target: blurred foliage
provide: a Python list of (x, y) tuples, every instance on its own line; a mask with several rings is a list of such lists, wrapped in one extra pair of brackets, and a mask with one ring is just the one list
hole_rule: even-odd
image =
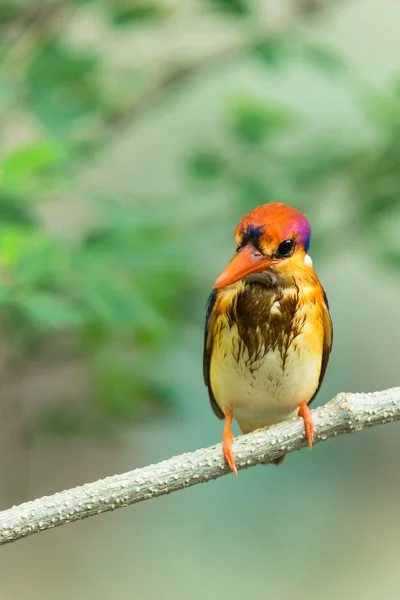
[(249, 14), (251, 11), (251, 3), (247, 0), (210, 0), (210, 6), (215, 9), (231, 15), (243, 16)]
[[(81, 17), (93, 25), (94, 37), (135, 35), (153, 31), (174, 19), (179, 8), (172, 3), (80, 0), (36, 2), (21, 0), (0, 3), (0, 109), (1, 113), (0, 228), (1, 283), (0, 303), (9, 342), (28, 360), (51, 336), (73, 336), (75, 353), (82, 358), (92, 382), (93, 397), (79, 408), (64, 406), (47, 411), (40, 420), (44, 430), (60, 435), (84, 433), (109, 433), (115, 426), (171, 404), (170, 382), (156, 366), (162, 363), (165, 350), (178, 342), (185, 322), (192, 318), (192, 299), (201, 287), (198, 276), (200, 262), (186, 249), (195, 243), (196, 225), (177, 217), (181, 207), (179, 201), (162, 211), (152, 209), (152, 199), (105, 198), (97, 192), (87, 191), (85, 201), (94, 223), (83, 234), (59, 237), (45, 224), (40, 207), (54, 197), (68, 199), (83, 169), (166, 88), (177, 95), (184, 88), (185, 74), (201, 73), (213, 61), (182, 58), (181, 64), (166, 62), (164, 70), (134, 62), (129, 71), (112, 61), (100, 43), (82, 44), (78, 32)], [(201, 12), (244, 23), (242, 35), (231, 60), (249, 59), (262, 69), (282, 72), (300, 61), (326, 75), (341, 78), (341, 84), (358, 90), (360, 110), (364, 112), (372, 134), (369, 143), (343, 139), (305, 139), (301, 119), (292, 109), (242, 90), (225, 95), (223, 110), (224, 139), (204, 145), (189, 153), (185, 164), (188, 195), (199, 193), (204, 185), (225, 189), (230, 196), (233, 219), (256, 205), (275, 199), (291, 204), (295, 201), (313, 212), (316, 201), (323, 202), (327, 189), (341, 185), (352, 203), (346, 226), (374, 247), (374, 253), (395, 268), (400, 269), (400, 242), (392, 224), (400, 219), (400, 85), (397, 81), (386, 94), (364, 88), (337, 53), (312, 41), (295, 29), (261, 35), (254, 3), (246, 0), (209, 0), (201, 5)], [(327, 230), (335, 224), (327, 223), (314, 238), (321, 249), (327, 246)]]

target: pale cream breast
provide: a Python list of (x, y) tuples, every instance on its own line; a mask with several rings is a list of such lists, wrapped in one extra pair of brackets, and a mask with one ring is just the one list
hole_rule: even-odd
[[(300, 333), (292, 340), (283, 356), (279, 348), (271, 348), (260, 360), (250, 361), (247, 348), (242, 346), (242, 352), (237, 351), (241, 342), (236, 324), (229, 324), (225, 316), (221, 314), (221, 330), (212, 352), (210, 370), (210, 380), (215, 399), (222, 410), (233, 409), (233, 415), (244, 433), (288, 419), (295, 415), (301, 402), (308, 402), (317, 390), (321, 368), (322, 346), (322, 335), (319, 335), (320, 321), (317, 307), (310, 305), (297, 315), (302, 324)], [(271, 310), (276, 313), (279, 311), (279, 304), (274, 304)]]

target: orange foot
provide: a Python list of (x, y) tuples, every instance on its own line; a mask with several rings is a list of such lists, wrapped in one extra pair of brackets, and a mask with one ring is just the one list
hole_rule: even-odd
[(314, 427), (311, 412), (308, 406), (305, 402), (302, 402), (299, 408), (298, 415), (302, 417), (304, 421), (306, 437), (307, 437), (309, 450), (312, 450), (314, 439)]
[(225, 459), (233, 473), (237, 476), (238, 475), (236, 466), (235, 461), (232, 450), (232, 443), (234, 439), (234, 434), (231, 432), (232, 416), (233, 418), (232, 411), (226, 411), (225, 414), (225, 424), (223, 436), (223, 451)]

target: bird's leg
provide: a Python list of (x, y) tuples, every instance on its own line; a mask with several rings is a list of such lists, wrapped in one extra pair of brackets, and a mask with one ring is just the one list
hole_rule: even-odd
[(223, 451), (225, 459), (233, 473), (237, 476), (238, 475), (236, 466), (235, 461), (232, 450), (232, 443), (234, 439), (234, 435), (231, 431), (231, 427), (233, 415), (232, 410), (228, 410), (224, 412), (225, 416), (225, 423), (223, 437)]
[(314, 440), (314, 427), (311, 412), (306, 402), (302, 402), (299, 407), (298, 416), (301, 416), (303, 418), (305, 427), (305, 432), (308, 442), (308, 446), (311, 451)]

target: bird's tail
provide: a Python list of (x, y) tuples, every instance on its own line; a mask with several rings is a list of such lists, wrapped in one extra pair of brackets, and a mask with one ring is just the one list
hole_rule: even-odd
[(264, 463), (266, 466), (270, 464), (272, 464), (276, 466), (278, 466), (283, 463), (287, 456), (287, 454), (285, 454), (274, 460), (269, 462), (270, 463)]

